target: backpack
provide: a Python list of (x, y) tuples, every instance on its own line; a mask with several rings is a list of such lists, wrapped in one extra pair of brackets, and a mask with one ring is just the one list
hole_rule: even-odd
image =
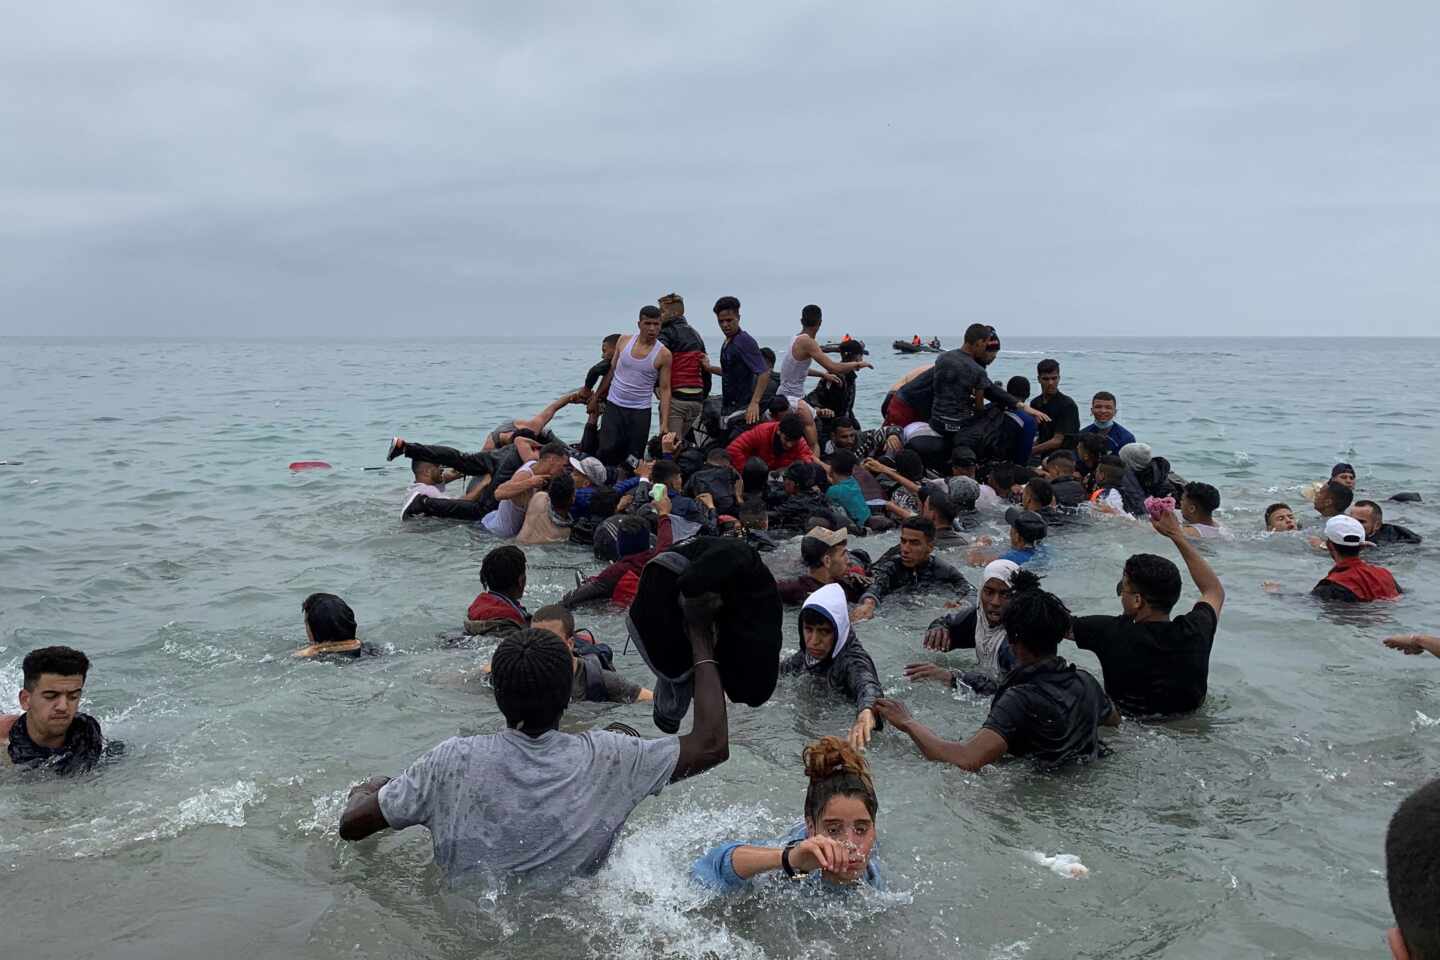
[(587, 655), (579, 657), (585, 672), (585, 700), (593, 702), (607, 702), (609, 698), (604, 681), (603, 673), (604, 668), (598, 656), (592, 655)]

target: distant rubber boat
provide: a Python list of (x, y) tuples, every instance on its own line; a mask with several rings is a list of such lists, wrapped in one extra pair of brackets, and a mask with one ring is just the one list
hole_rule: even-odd
[(911, 341), (899, 340), (895, 340), (892, 345), (895, 351), (899, 353), (909, 354), (924, 353), (937, 353), (944, 352), (942, 348), (933, 346), (929, 344), (916, 344)]
[(857, 340), (853, 339), (850, 341), (837, 341), (825, 343), (821, 346), (822, 352), (833, 353), (837, 353), (841, 351), (842, 347), (845, 342), (856, 343), (860, 344), (864, 356), (870, 354), (863, 340)]

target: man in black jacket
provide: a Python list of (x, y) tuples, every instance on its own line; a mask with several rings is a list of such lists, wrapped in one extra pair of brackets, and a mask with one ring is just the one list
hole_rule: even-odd
[(1008, 410), (1017, 408), (1034, 417), (1038, 423), (1050, 422), (1048, 415), (1020, 401), (1002, 387), (990, 381), (984, 366), (994, 358), (989, 351), (993, 328), (980, 324), (973, 324), (966, 330), (964, 346), (940, 354), (934, 366), (932, 407), (930, 425), (943, 436), (956, 433), (981, 412), (985, 399)]
[(1415, 545), (1422, 543), (1422, 537), (1405, 527), (1384, 522), (1383, 511), (1379, 503), (1372, 500), (1357, 500), (1347, 512), (1354, 518), (1360, 521), (1365, 530), (1366, 539), (1377, 546), (1394, 545)]
[(902, 591), (912, 592), (932, 588), (953, 588), (956, 600), (971, 593), (972, 587), (958, 569), (934, 557), (935, 529), (933, 522), (913, 515), (901, 522), (900, 543), (882, 556), (871, 569), (873, 582), (852, 615), (854, 620), (866, 620), (872, 618), (882, 598), (891, 593)]
[(832, 686), (855, 703), (858, 713), (848, 735), (851, 746), (863, 750), (878, 723), (873, 705), (883, 694), (874, 662), (851, 629), (844, 590), (837, 582), (822, 587), (807, 599), (799, 617), (801, 648), (781, 664), (781, 674), (804, 674), (826, 678)]

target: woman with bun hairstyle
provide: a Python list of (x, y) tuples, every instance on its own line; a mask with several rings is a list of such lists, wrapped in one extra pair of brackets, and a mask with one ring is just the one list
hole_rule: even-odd
[(804, 819), (779, 840), (759, 846), (735, 841), (712, 848), (695, 862), (691, 872), (702, 885), (725, 893), (747, 888), (754, 877), (773, 872), (792, 879), (819, 877), (825, 884), (844, 885), (863, 883), (880, 890), (884, 887), (878, 864), (872, 857), (878, 802), (868, 765), (861, 752), (842, 739), (830, 735), (808, 744), (802, 755), (809, 784), (805, 798)]

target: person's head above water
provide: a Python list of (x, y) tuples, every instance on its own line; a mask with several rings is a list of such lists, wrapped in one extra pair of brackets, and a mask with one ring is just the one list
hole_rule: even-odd
[(483, 587), (488, 591), (506, 596), (517, 602), (523, 595), (526, 583), (526, 558), (524, 553), (519, 547), (512, 545), (504, 545), (490, 550), (483, 559), (480, 570), (480, 579)]
[(935, 527), (932, 522), (919, 516), (912, 516), (904, 519), (901, 524), (899, 548), (899, 555), (903, 566), (910, 569), (915, 569), (925, 565), (930, 558), (934, 547)]
[(1294, 511), (1288, 504), (1282, 502), (1272, 504), (1266, 508), (1264, 516), (1267, 531), (1276, 532), (1287, 532), (1297, 530), (1299, 526)]
[(1379, 503), (1367, 499), (1356, 501), (1346, 513), (1359, 521), (1364, 528), (1367, 537), (1372, 537), (1378, 532), (1384, 521), (1383, 510)]
[(966, 446), (956, 446), (951, 453), (950, 460), (951, 476), (962, 476), (975, 477), (977, 466), (977, 457), (973, 449)]
[(1038, 588), (1038, 580), (1036, 585), (1014, 591), (1005, 610), (1002, 621), (1005, 627), (1007, 640), (1021, 665), (1055, 656), (1060, 642), (1071, 629), (1071, 612), (1057, 596)]
[(1010, 545), (1016, 549), (1031, 549), (1044, 540), (1048, 533), (1047, 523), (1039, 514), (1013, 505), (1007, 510), (1005, 518), (1010, 527)]
[(825, 583), (835, 582), (847, 572), (849, 566), (847, 533), (843, 530), (832, 530), (819, 525), (810, 529), (802, 539), (800, 548), (802, 560), (810, 574)]
[(1099, 391), (1092, 398), (1091, 412), (1094, 424), (1102, 429), (1108, 429), (1116, 414), (1117, 404), (1115, 395), (1107, 391)]
[(576, 488), (572, 473), (563, 472), (553, 478), (547, 488), (551, 510), (561, 514), (568, 514), (574, 503)]
[(1339, 515), (1328, 518), (1324, 528), (1327, 550), (1335, 562), (1358, 557), (1364, 547), (1374, 546), (1366, 538), (1365, 530), (1362, 524), (1354, 518), (1346, 515)]
[(1385, 839), (1386, 878), (1390, 903), (1397, 926), (1387, 931), (1387, 942), (1396, 960), (1440, 960), (1440, 860), (1440, 780), (1434, 780), (1409, 795), (1400, 805), (1390, 820)]
[(1076, 442), (1076, 452), (1083, 463), (1090, 468), (1094, 468), (1109, 449), (1105, 437), (1095, 432), (1081, 433)]
[(538, 609), (532, 616), (531, 626), (536, 629), (548, 630), (563, 640), (569, 648), (573, 650), (573, 636), (575, 632), (575, 623), (573, 613), (561, 604), (549, 604)]
[(1182, 518), (1188, 523), (1213, 525), (1213, 512), (1220, 507), (1221, 495), (1215, 487), (1207, 483), (1195, 481), (1185, 484), (1180, 505)]
[(980, 594), (980, 608), (987, 622), (992, 626), (998, 626), (1014, 592), (1039, 586), (1040, 580), (1036, 575), (1021, 568), (1011, 560), (998, 559), (986, 566), (983, 573)]
[(353, 609), (341, 598), (331, 593), (312, 593), (302, 603), (302, 615), (310, 642), (316, 644), (333, 643), (355, 639), (357, 631), (357, 622)]
[(1349, 508), (1354, 498), (1353, 489), (1335, 480), (1331, 480), (1321, 485), (1316, 492), (1313, 500), (1316, 511), (1323, 517), (1328, 518), (1342, 514)]
[(1049, 480), (1037, 477), (1028, 481), (1023, 489), (1021, 504), (1024, 510), (1038, 513), (1042, 509), (1055, 506), (1056, 498), (1053, 488)]
[(1151, 554), (1135, 554), (1128, 558), (1123, 569), (1122, 579), (1116, 586), (1116, 593), (1121, 600), (1124, 614), (1135, 621), (1168, 620), (1170, 612), (1180, 597), (1182, 586), (1179, 570), (1173, 562), (1166, 558)]
[(1330, 477), (1331, 480), (1345, 485), (1353, 490), (1356, 484), (1356, 475), (1355, 468), (1350, 464), (1345, 462), (1341, 462), (1333, 465)]
[(713, 309), (719, 328), (727, 340), (735, 336), (740, 330), (740, 301), (735, 296), (721, 296), (715, 303)]
[(544, 444), (539, 451), (536, 464), (531, 468), (532, 474), (539, 476), (554, 476), (570, 470), (570, 460), (569, 449), (564, 442), (556, 440)]
[(859, 459), (851, 449), (842, 447), (835, 452), (830, 461), (831, 473), (837, 478), (842, 479), (851, 477), (859, 463)]
[(53, 646), (32, 650), (22, 661), (23, 682), (18, 697), (19, 706), (26, 715), (26, 724), (31, 738), (41, 746), (55, 747), (62, 744), (77, 714), (90, 663), (85, 653), (66, 646)]
[(847, 742), (837, 737), (827, 736), (807, 745), (802, 755), (809, 784), (805, 800), (805, 824), (807, 837), (824, 836), (844, 845), (849, 855), (843, 870), (825, 871), (821, 876), (833, 882), (854, 883), (863, 876), (875, 843), (875, 822), (878, 811), (878, 800), (870, 770), (864, 756)]
[(1118, 456), (1110, 455), (1104, 455), (1100, 459), (1096, 468), (1096, 476), (1097, 484), (1102, 487), (1115, 487), (1120, 484), (1124, 476), (1125, 466), (1123, 461)]
[(498, 646), (491, 660), (491, 678), (497, 704), (509, 727), (535, 738), (556, 728), (569, 702), (574, 670), (570, 646), (551, 630), (531, 627), (506, 637)]
[(432, 462), (417, 459), (411, 461), (413, 479), (418, 483), (439, 486), (443, 476), (444, 468)]
[(802, 308), (801, 317), (802, 330), (811, 335), (819, 329), (822, 323), (822, 310), (818, 305), (810, 304)]
[(1047, 479), (1053, 481), (1074, 477), (1076, 460), (1072, 451), (1062, 450), (1049, 454), (1043, 462), (1042, 469)]

